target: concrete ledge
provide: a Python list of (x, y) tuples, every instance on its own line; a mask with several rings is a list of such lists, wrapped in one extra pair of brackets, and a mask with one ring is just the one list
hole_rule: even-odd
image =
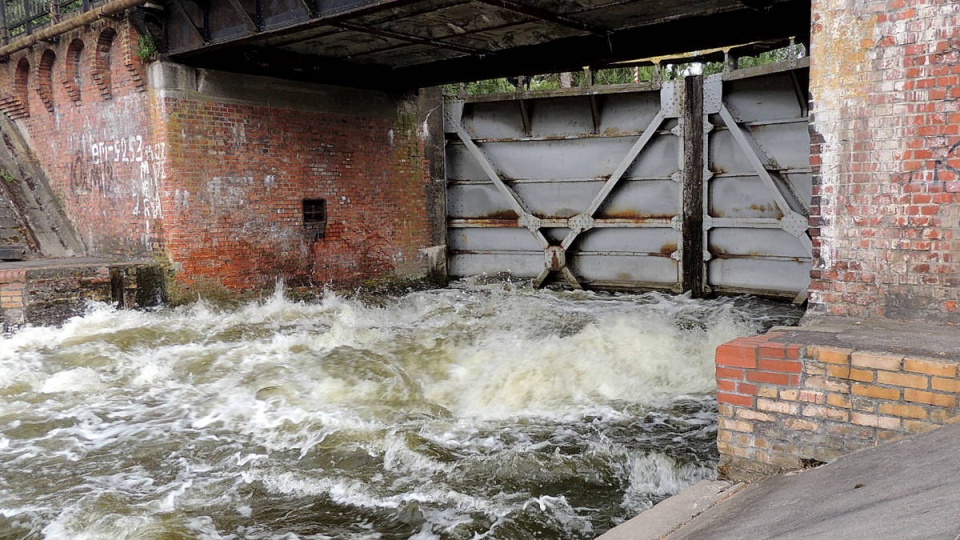
[(655, 540), (663, 538), (691, 521), (702, 513), (736, 493), (746, 484), (726, 481), (716, 481), (704, 480), (661, 502), (632, 519), (612, 529), (598, 538), (598, 540)]
[(92, 258), (67, 258), (0, 263), (0, 331), (10, 332), (26, 324), (41, 325), (57, 325), (69, 318), (83, 312), (90, 301), (109, 302), (119, 307), (149, 307), (166, 302), (166, 269), (155, 262), (139, 261), (120, 261)]
[(168, 97), (191, 100), (208, 100), (223, 103), (228, 102), (297, 110), (365, 117), (395, 118), (397, 114), (397, 108), (403, 96), (383, 91), (368, 90), (258, 76), (242, 75), (221, 71), (202, 69), (166, 62), (154, 62), (149, 66), (148, 77), (150, 87)]

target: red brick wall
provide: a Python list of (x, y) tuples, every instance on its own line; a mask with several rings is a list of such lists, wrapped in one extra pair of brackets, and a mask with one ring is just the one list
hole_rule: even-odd
[[(0, 68), (4, 73), (0, 80), (0, 109), (14, 119), (39, 161), (88, 252), (106, 255), (145, 255), (159, 250), (162, 243), (158, 186), (162, 172), (162, 145), (155, 139), (150, 110), (150, 98), (144, 90), (142, 61), (134, 54), (137, 35), (126, 23), (101, 20), (85, 30), (64, 34), (56, 44), (45, 44), (17, 53)], [(99, 41), (103, 53), (96, 55)]]
[(960, 319), (960, 148), (960, 4), (954, 0), (813, 0), (811, 59), (812, 132), (811, 158), (815, 176), (811, 222), (815, 261), (810, 297), (812, 313), (865, 317)]
[(805, 345), (790, 342), (798, 336), (774, 332), (765, 335), (738, 339), (718, 347), (716, 359), (719, 409), (718, 447), (721, 455), (720, 472), (726, 476), (737, 479), (749, 479), (829, 461), (852, 452), (960, 420), (958, 367), (960, 363), (956, 358), (932, 358), (893, 353), (864, 351), (838, 347)]
[[(211, 284), (234, 289), (272, 287), (279, 278), (294, 284), (354, 283), (385, 276), (423, 276), (426, 261), (419, 250), (432, 245), (430, 176), (419, 121), (416, 95), (399, 95), (223, 74), (154, 63), (149, 69), (155, 81), (148, 83), (148, 69), (136, 54), (138, 37), (131, 25), (116, 21), (103, 21), (63, 36), (56, 44), (19, 52), (0, 68), (7, 72), (0, 80), (0, 110), (15, 120), (49, 178), (90, 255), (166, 256), (173, 264), (182, 285)], [(302, 213), (303, 199), (325, 199), (329, 218), (325, 236), (315, 242), (305, 231)]]
[[(168, 186), (163, 201), (170, 256), (184, 274), (186, 282), (213, 280), (231, 288), (266, 287), (281, 277), (303, 283), (357, 283), (376, 276), (419, 273), (425, 268), (418, 250), (429, 246), (427, 187), (429, 181), (415, 120), (405, 122), (395, 114), (401, 101), (394, 103), (392, 116), (358, 116), (305, 109), (276, 108), (235, 101), (227, 97), (212, 98), (200, 94), (163, 98), (161, 110), (166, 123)], [(314, 243), (303, 226), (302, 200), (325, 199), (328, 221), (325, 236)], [(392, 99), (379, 95), (372, 99)]]

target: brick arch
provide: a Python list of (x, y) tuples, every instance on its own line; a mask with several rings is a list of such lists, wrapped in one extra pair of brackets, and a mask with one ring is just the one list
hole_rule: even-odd
[(63, 83), (66, 89), (68, 96), (75, 102), (81, 101), (82, 76), (81, 65), (82, 52), (85, 46), (84, 42), (80, 39), (74, 39), (68, 46), (66, 51), (65, 70), (65, 76)]
[(14, 109), (8, 113), (13, 118), (21, 118), (29, 116), (29, 83), (31, 66), (29, 61), (26, 57), (22, 57), (18, 62), (15, 69), (14, 79), (15, 105)]
[(113, 46), (117, 36), (117, 31), (113, 28), (108, 27), (101, 31), (97, 40), (95, 53), (93, 78), (95, 83), (98, 88), (103, 99), (112, 99), (111, 67), (111, 58)]
[(53, 84), (53, 70), (56, 59), (56, 55), (52, 49), (46, 49), (42, 54), (38, 65), (37, 78), (37, 91), (41, 100), (48, 111), (53, 113), (54, 109)]

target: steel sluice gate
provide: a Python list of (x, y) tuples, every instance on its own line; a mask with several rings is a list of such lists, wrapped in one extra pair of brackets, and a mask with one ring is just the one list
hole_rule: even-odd
[(445, 107), (448, 243), (448, 272), (455, 277), (504, 273), (533, 280), (538, 286), (551, 281), (564, 281), (573, 286), (602, 289), (661, 289), (694, 293), (749, 293), (803, 300), (809, 283), (812, 243), (807, 231), (812, 179), (809, 158), (807, 58), (788, 65), (776, 65), (641, 86), (599, 87), (530, 94), (448, 98)]

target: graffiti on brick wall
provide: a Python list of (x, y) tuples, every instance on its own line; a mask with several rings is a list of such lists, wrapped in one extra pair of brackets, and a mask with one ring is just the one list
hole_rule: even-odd
[(159, 182), (165, 175), (166, 147), (164, 143), (148, 144), (143, 135), (131, 135), (126, 137), (90, 141), (85, 137), (81, 138), (71, 166), (71, 189), (75, 195), (83, 195), (95, 192), (109, 199), (133, 198), (135, 202), (132, 212), (135, 216), (152, 217), (162, 217), (159, 195)]
[(934, 164), (934, 182), (940, 182), (944, 181), (941, 176), (941, 171), (948, 171), (953, 173), (955, 179), (960, 179), (960, 169), (951, 165), (951, 162), (960, 162), (960, 141), (951, 146), (947, 152), (946, 157), (936, 160)]
[(903, 173), (899, 173), (894, 176), (895, 180), (902, 183), (922, 183), (936, 186), (960, 180), (960, 140), (950, 146), (940, 147), (933, 155), (943, 155), (940, 158), (925, 160), (920, 167)]
[(144, 143), (143, 135), (137, 135), (113, 140), (94, 142), (89, 146), (91, 163), (98, 164), (108, 162), (120, 163), (152, 161), (160, 161), (164, 160), (165, 144), (161, 143), (153, 145)]

